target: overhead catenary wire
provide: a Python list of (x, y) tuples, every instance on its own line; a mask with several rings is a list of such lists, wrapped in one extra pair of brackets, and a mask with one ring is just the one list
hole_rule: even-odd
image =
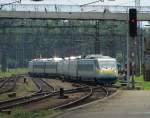
[(136, 0), (131, 0), (130, 2), (128, 1), (129, 2), (125, 2), (117, 4), (115, 5), (119, 6), (124, 5), (129, 5), (129, 3), (133, 3), (134, 5), (135, 1)]
[(11, 5), (17, 3), (21, 3), (21, 0), (16, 0), (18, 1), (14, 1), (9, 3), (0, 4), (0, 11), (3, 7), (4, 6)]
[(95, 1), (83, 4), (84, 5), (80, 5), (80, 7), (81, 7), (92, 4), (99, 2), (104, 2), (104, 0), (98, 0), (96, 1)]

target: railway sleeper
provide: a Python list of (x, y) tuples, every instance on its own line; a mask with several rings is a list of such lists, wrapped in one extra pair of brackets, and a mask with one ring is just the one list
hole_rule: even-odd
[(16, 97), (16, 92), (12, 92), (7, 94), (9, 98)]
[(11, 114), (11, 110), (9, 109), (4, 109), (6, 110), (1, 110), (1, 113), (8, 114), (10, 115)]

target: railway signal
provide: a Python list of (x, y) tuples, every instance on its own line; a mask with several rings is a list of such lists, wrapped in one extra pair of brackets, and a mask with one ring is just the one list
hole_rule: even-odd
[(133, 37), (137, 36), (137, 10), (135, 9), (129, 9), (129, 34), (132, 38)]
[[(131, 8), (130, 10), (129, 8), (129, 36), (130, 36), (132, 40), (131, 41), (128, 39), (127, 38), (128, 42), (127, 46), (128, 48), (128, 70), (127, 74), (128, 82), (128, 88), (129, 86), (130, 71), (132, 68), (132, 87), (134, 90), (135, 84), (134, 79), (134, 75), (135, 73), (134, 72), (136, 67), (135, 66), (135, 61), (136, 63), (135, 57), (136, 59), (135, 55), (136, 49), (136, 44), (137, 28), (137, 10), (135, 8)], [(130, 53), (130, 49), (131, 47), (132, 51)], [(132, 66), (130, 68), (130, 64), (131, 62)]]

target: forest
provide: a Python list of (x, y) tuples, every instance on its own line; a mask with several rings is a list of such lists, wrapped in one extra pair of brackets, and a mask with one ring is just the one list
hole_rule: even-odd
[[(25, 19), (0, 19), (0, 49), (1, 71), (5, 72), (9, 68), (27, 67), (28, 63), (31, 59), (40, 58), (50, 58), (55, 56), (60, 57), (72, 56), (83, 55), (98, 53), (116, 58), (120, 63), (125, 64), (126, 62), (127, 40), (126, 42), (127, 37), (128, 23), (124, 21), (118, 21), (88, 20), (47, 20)], [(148, 35), (149, 30), (146, 30), (142, 28), (138, 27), (137, 48), (138, 61), (142, 60), (143, 56), (143, 48), (144, 36)], [(99, 48), (97, 52), (95, 52), (95, 45), (98, 43)]]

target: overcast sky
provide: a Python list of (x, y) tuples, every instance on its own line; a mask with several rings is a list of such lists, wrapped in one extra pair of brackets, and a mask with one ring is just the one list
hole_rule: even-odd
[[(80, 5), (91, 2), (96, 1), (98, 0), (45, 0), (38, 2), (34, 2), (31, 0), (22, 0), (22, 4), (68, 4), (66, 5), (71, 4), (76, 5)], [(98, 2), (94, 4), (103, 5), (123, 5), (121, 6), (127, 5), (131, 6), (135, 5), (135, 0), (116, 0), (114, 1), (104, 0), (104, 2)], [(141, 5), (144, 6), (150, 6), (150, 0), (140, 0)], [(0, 0), (0, 3), (8, 3), (16, 0)]]

